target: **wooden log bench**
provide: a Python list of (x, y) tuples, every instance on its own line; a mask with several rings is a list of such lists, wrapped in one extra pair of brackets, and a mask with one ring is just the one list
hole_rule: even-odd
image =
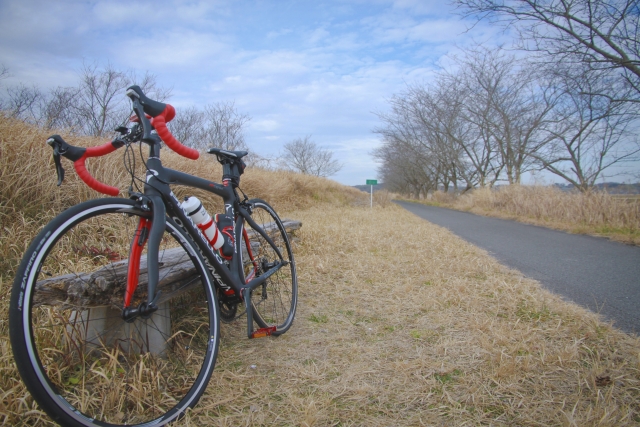
[[(71, 310), (69, 324), (82, 324), (82, 340), (111, 344), (115, 342), (125, 342), (132, 326), (121, 322), (121, 310), (126, 282), (128, 266), (128, 260), (120, 260), (101, 267), (94, 271), (70, 274), (44, 279), (37, 282), (33, 301), (35, 306), (55, 306), (59, 308)], [(166, 339), (171, 336), (171, 329), (168, 300), (188, 291), (199, 282), (196, 271), (182, 247), (176, 247), (161, 252), (158, 288), (162, 293), (158, 303), (160, 316), (155, 316), (154, 326), (140, 332), (149, 337), (145, 350), (159, 354), (166, 345)], [(282, 221), (290, 240), (295, 240), (295, 232), (302, 227), (301, 221), (286, 219)], [(146, 255), (140, 259), (139, 289), (146, 290), (148, 280)], [(265, 231), (271, 236), (278, 232), (275, 223), (265, 225)], [(254, 230), (248, 230), (250, 237)], [(120, 323), (119, 329), (113, 325)]]
[[(37, 282), (34, 305), (44, 305), (65, 306), (71, 308), (89, 308), (108, 304), (117, 307), (122, 305), (121, 297), (125, 289), (128, 265), (128, 260), (121, 260), (109, 264), (89, 273), (83, 273), (69, 274), (41, 280)], [(181, 290), (182, 292), (188, 289), (190, 280), (196, 273), (189, 259), (185, 259), (185, 253), (183, 247), (177, 247), (162, 251), (159, 275), (161, 280), (157, 287), (165, 295)], [(283, 223), (290, 239), (295, 238), (295, 233), (303, 224), (299, 221), (284, 219)], [(143, 256), (140, 263), (139, 287), (146, 287), (148, 278), (147, 273), (147, 258)], [(278, 230), (273, 222), (264, 228), (270, 236)], [(254, 230), (248, 230), (250, 237)]]

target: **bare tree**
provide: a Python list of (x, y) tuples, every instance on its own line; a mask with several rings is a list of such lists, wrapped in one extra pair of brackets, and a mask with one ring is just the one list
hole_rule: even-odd
[(39, 107), (43, 99), (43, 94), (37, 87), (33, 86), (29, 87), (23, 84), (20, 84), (16, 87), (11, 87), (7, 89), (8, 99), (4, 109), (8, 111), (10, 116), (13, 117), (22, 119), (31, 123), (37, 123), (39, 115)]
[(552, 142), (534, 154), (537, 160), (543, 168), (563, 178), (582, 191), (590, 190), (605, 170), (629, 161), (637, 160), (640, 149), (637, 134), (638, 119), (636, 113), (636, 105), (625, 102), (618, 102), (609, 97), (598, 96), (609, 89), (601, 87), (605, 83), (589, 74), (583, 74), (581, 79), (560, 71), (555, 75), (556, 81), (563, 91), (560, 101), (554, 110), (554, 121), (547, 124), (545, 128)]
[(536, 159), (540, 166), (565, 179), (583, 191), (592, 187), (605, 170), (637, 159), (638, 141), (629, 129), (637, 129), (638, 105), (640, 101), (640, 4), (636, 0), (454, 0), (467, 16), (473, 15), (516, 29), (520, 36), (520, 48), (536, 54), (532, 57), (546, 76), (551, 76), (549, 86), (557, 96), (558, 104), (550, 113), (554, 120), (543, 126), (548, 130), (549, 143), (536, 152)]
[[(492, 101), (501, 82), (501, 74), (492, 75), (488, 70), (484, 69), (483, 64), (476, 68), (474, 64), (467, 64), (460, 73), (446, 75), (442, 88), (445, 92), (439, 96), (441, 100), (447, 102), (448, 111), (443, 111), (439, 116), (445, 125), (445, 131), (450, 139), (462, 149), (465, 154), (465, 158), (473, 167), (473, 172), (479, 186), (493, 186), (498, 179), (504, 166), (498, 148), (496, 141), (491, 131), (491, 125), (495, 117)], [(455, 122), (449, 119), (457, 116)]]
[[(233, 102), (221, 102), (213, 104), (206, 105), (203, 110), (193, 107), (177, 111), (176, 117), (169, 124), (172, 133), (185, 145), (201, 150), (213, 147), (229, 150), (247, 150), (244, 134), (245, 127), (250, 118), (247, 114), (241, 113), (237, 110)], [(264, 163), (263, 159), (252, 153), (244, 160), (253, 165)]]
[(80, 133), (83, 128), (83, 124), (79, 117), (75, 114), (74, 104), (75, 100), (79, 93), (80, 89), (71, 87), (59, 87), (50, 91), (40, 108), (40, 114), (39, 124), (47, 129), (66, 129), (75, 132)]
[[(71, 131), (87, 135), (100, 136), (112, 131), (130, 117), (131, 109), (130, 104), (124, 95), (126, 88), (133, 84), (138, 84), (152, 97), (161, 101), (167, 98), (170, 91), (158, 87), (154, 76), (148, 73), (139, 78), (134, 71), (119, 71), (109, 64), (101, 69), (96, 65), (85, 65), (81, 71), (81, 78), (78, 87), (58, 87), (46, 93), (34, 86), (30, 88), (23, 84), (7, 88), (7, 99), (1, 107), (11, 115), (49, 129), (56, 128), (65, 128)], [(0, 73), (0, 78), (7, 76), (7, 71), (4, 67)]]
[(405, 92), (392, 96), (390, 101), (391, 107), (390, 113), (377, 113), (384, 125), (373, 130), (383, 137), (383, 145), (371, 154), (382, 163), (379, 171), (386, 184), (396, 187), (396, 191), (418, 196), (436, 188), (441, 183), (447, 188), (451, 184), (457, 189), (459, 180), (467, 182), (467, 188), (473, 187), (473, 173), (462, 149), (455, 141), (456, 127), (461, 121), (454, 107), (460, 103), (451, 103), (452, 98), (446, 95), (441, 85), (444, 81), (439, 78), (433, 86), (410, 85)]
[(516, 28), (520, 35), (521, 48), (539, 53), (543, 60), (549, 60), (553, 63), (585, 64), (588, 70), (598, 73), (604, 72), (611, 78), (615, 78), (609, 84), (631, 87), (634, 92), (624, 101), (640, 102), (640, 17), (638, 0), (454, 0), (465, 16), (474, 16)]
[(409, 107), (412, 111), (411, 116), (417, 128), (421, 129), (421, 136), (416, 140), (424, 147), (431, 151), (431, 155), (439, 159), (444, 167), (440, 169), (456, 176), (454, 186), (459, 181), (464, 182), (467, 190), (476, 186), (491, 186), (496, 182), (502, 169), (502, 165), (495, 141), (489, 129), (489, 122), (493, 113), (490, 98), (491, 93), (496, 89), (490, 85), (482, 88), (482, 77), (473, 73), (477, 70), (466, 70), (456, 73), (442, 73), (432, 86), (409, 86)]
[[(372, 154), (382, 163), (380, 171), (386, 183), (393, 183), (415, 194), (438, 185), (465, 185), (465, 190), (478, 186), (490, 186), (506, 177), (509, 183), (519, 183), (524, 172), (545, 169), (563, 178), (583, 191), (592, 187), (605, 170), (638, 159), (640, 151), (637, 137), (630, 131), (638, 129), (637, 104), (615, 99), (614, 94), (627, 98), (625, 93), (602, 78), (602, 74), (590, 73), (588, 65), (558, 64), (554, 67), (534, 67), (498, 50), (479, 48), (468, 50), (457, 62), (456, 70), (441, 72), (431, 85), (412, 85), (404, 92), (391, 98), (390, 113), (378, 114), (384, 125), (375, 131), (383, 137), (383, 146)], [(398, 152), (403, 153), (404, 169), (399, 166)], [(411, 166), (415, 159), (420, 167)]]
[[(456, 59), (457, 67), (455, 72), (443, 71), (431, 85), (412, 85), (404, 92), (391, 98), (391, 113), (378, 114), (385, 125), (374, 131), (382, 135), (385, 146), (392, 146), (421, 160), (422, 169), (431, 171), (431, 178), (422, 177), (422, 182), (442, 184), (447, 190), (451, 184), (457, 191), (459, 183), (465, 186), (463, 191), (478, 186), (491, 186), (504, 177), (511, 183), (519, 183), (523, 173), (539, 166), (532, 154), (550, 142), (552, 137), (542, 128), (551, 118), (558, 91), (542, 86), (520, 62), (500, 49), (490, 50), (480, 46), (464, 52), (464, 56)], [(392, 160), (384, 149), (374, 153), (386, 171), (393, 170), (383, 164)]]
[(385, 185), (389, 190), (417, 198), (426, 196), (429, 192), (437, 189), (439, 175), (437, 170), (438, 164), (431, 161), (426, 150), (418, 144), (413, 144), (398, 138), (399, 134), (388, 132), (384, 137), (384, 143), (372, 152), (373, 157), (381, 163), (378, 172)]
[(492, 170), (504, 174), (510, 184), (519, 184), (523, 173), (536, 168), (535, 161), (531, 155), (550, 142), (551, 138), (543, 130), (544, 124), (551, 119), (554, 107), (558, 101), (560, 90), (545, 83), (534, 70), (531, 63), (525, 60), (518, 60), (512, 55), (507, 54), (501, 48), (490, 49), (481, 46), (465, 51), (465, 56), (459, 61), (460, 67), (461, 84), (465, 87), (471, 101), (465, 101), (465, 119), (475, 124), (478, 133), (482, 135), (486, 153), (497, 152), (501, 158), (493, 160), (500, 165)]
[(248, 115), (239, 112), (236, 108), (234, 102), (221, 102), (205, 106), (203, 114), (206, 123), (203, 136), (202, 143), (209, 147), (215, 147), (227, 150), (246, 150), (247, 148), (244, 138), (244, 128), (246, 124), (250, 119)]
[(520, 184), (523, 173), (538, 169), (534, 154), (550, 143), (553, 137), (544, 131), (546, 124), (554, 120), (553, 113), (559, 98), (559, 94), (557, 88), (541, 85), (539, 81), (533, 78), (529, 70), (524, 70), (511, 77), (506, 85), (502, 88), (500, 96), (493, 99), (496, 120), (490, 124), (489, 130), (495, 139), (504, 165), (504, 172), (510, 184)]
[(284, 145), (284, 154), (282, 157), (284, 164), (291, 169), (305, 174), (325, 177), (333, 175), (343, 168), (337, 159), (333, 159), (333, 152), (320, 148), (310, 139), (310, 135), (305, 137), (296, 139)]
[[(3, 64), (1, 65), (0, 66), (0, 82), (5, 79), (9, 77), (9, 71), (7, 67)], [(3, 99), (0, 96), (0, 110), (5, 110)]]
[(81, 127), (73, 110), (74, 100), (79, 91), (77, 88), (57, 88), (52, 90), (48, 93), (44, 93), (38, 88), (34, 86), (28, 87), (23, 84), (16, 86), (7, 88), (8, 99), (3, 106), (4, 110), (8, 111), (9, 115), (27, 122), (41, 126), (47, 129), (60, 128), (65, 128), (72, 131), (78, 131)]
[(181, 142), (187, 146), (195, 148), (206, 148), (203, 141), (204, 137), (205, 118), (203, 112), (195, 107), (189, 107), (185, 109), (177, 109), (175, 117), (168, 125), (173, 135)]
[(111, 131), (128, 119), (131, 110), (129, 102), (124, 95), (126, 88), (133, 84), (138, 84), (148, 95), (162, 102), (168, 95), (170, 91), (159, 89), (156, 83), (155, 76), (147, 73), (141, 77), (137, 77), (133, 71), (121, 71), (114, 68), (110, 63), (101, 69), (96, 65), (85, 65), (81, 72), (81, 82), (72, 103), (73, 113), (76, 117), (76, 121), (82, 125), (82, 132), (87, 135), (100, 136)]
[(109, 64), (104, 69), (100, 70), (94, 65), (90, 66), (85, 65), (82, 71), (82, 75), (78, 93), (73, 101), (74, 112), (83, 126), (84, 133), (95, 136), (101, 136), (106, 132), (110, 132), (121, 123), (129, 108), (123, 95), (125, 89), (130, 82), (125, 73), (117, 70)]

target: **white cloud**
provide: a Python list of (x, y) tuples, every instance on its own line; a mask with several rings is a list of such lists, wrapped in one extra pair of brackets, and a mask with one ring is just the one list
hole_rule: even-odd
[(264, 119), (250, 122), (249, 127), (258, 131), (263, 132), (272, 132), (276, 130), (280, 127), (278, 121), (269, 119)]
[(160, 9), (153, 7), (153, 4), (149, 2), (132, 2), (114, 1), (110, 0), (108, 1), (100, 1), (95, 4), (93, 8), (93, 13), (97, 20), (105, 24), (110, 24), (116, 27), (127, 24), (132, 25), (136, 25), (136, 21), (145, 21), (150, 22), (157, 21), (161, 16)]
[(329, 31), (328, 31), (324, 28), (317, 28), (310, 33), (308, 37), (307, 42), (311, 44), (316, 44), (327, 39), (330, 35)]
[(212, 34), (204, 34), (193, 31), (180, 31), (174, 30), (167, 33), (162, 41), (155, 43), (142, 36), (129, 39), (121, 40), (119, 44), (111, 49), (114, 56), (118, 55), (122, 62), (137, 68), (144, 68), (155, 71), (168, 67), (174, 69), (196, 71), (201, 67), (208, 67), (220, 62), (220, 58), (230, 53), (228, 45), (219, 41)]
[(427, 15), (436, 16), (446, 14), (450, 14), (450, 8), (440, 0), (393, 0), (393, 9), (398, 10), (411, 12), (413, 14)]
[[(354, 0), (347, 3), (332, 0), (301, 4), (293, 2), (285, 6), (267, 2), (238, 2), (230, 0), (110, 1), (82, 2), (72, 0), (0, 2), (0, 63), (8, 67), (15, 77), (2, 84), (19, 81), (44, 87), (75, 84), (82, 62), (110, 64), (118, 68), (155, 73), (161, 85), (173, 88), (172, 104), (182, 107), (232, 100), (240, 111), (253, 117), (246, 128), (249, 147), (262, 154), (277, 154), (283, 143), (310, 134), (315, 142), (331, 149), (348, 165), (335, 178), (352, 185), (374, 177), (377, 166), (368, 154), (379, 141), (371, 131), (378, 123), (373, 111), (385, 111), (388, 97), (403, 89), (406, 83), (429, 79), (440, 57), (472, 38), (463, 32), (466, 27), (448, 12), (448, 7), (435, 0)], [(489, 40), (492, 32), (478, 26), (474, 32)]]
[(263, 51), (257, 52), (255, 56), (242, 64), (243, 68), (250, 74), (257, 74), (269, 76), (280, 75), (285, 75), (289, 77), (309, 72), (307, 55), (304, 53), (290, 51), (276, 50), (274, 51)]
[(333, 157), (344, 164), (343, 169), (331, 178), (348, 185), (364, 185), (367, 179), (376, 179), (378, 165), (370, 155), (371, 151), (381, 143), (374, 137), (367, 137), (365, 138), (348, 139), (340, 142), (339, 147), (332, 150), (334, 155)]
[(280, 29), (273, 31), (269, 31), (267, 34), (267, 38), (270, 39), (275, 39), (292, 33), (293, 31), (292, 29), (288, 28), (283, 28), (285, 29)]

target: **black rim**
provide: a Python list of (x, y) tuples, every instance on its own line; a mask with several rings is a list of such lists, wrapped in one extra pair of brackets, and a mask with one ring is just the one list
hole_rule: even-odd
[[(254, 318), (260, 327), (277, 326), (276, 335), (283, 333), (291, 326), (295, 313), (297, 298), (297, 281), (293, 256), (289, 241), (280, 221), (270, 207), (265, 202), (256, 200), (253, 204), (252, 218), (258, 225), (264, 229), (275, 244), (284, 258), (285, 265), (268, 279), (263, 286), (256, 288), (252, 293), (252, 300)], [(253, 259), (247, 256), (247, 251), (243, 251), (243, 260), (245, 275), (255, 274), (259, 276), (262, 272), (268, 270), (272, 265), (281, 261), (276, 252), (261, 235), (252, 231), (250, 226), (247, 224), (252, 249)]]
[[(78, 214), (95, 204), (84, 205), (84, 209), (68, 211), (64, 218), (81, 217), (53, 242), (49, 241), (39, 252), (48, 251), (40, 263), (36, 260), (25, 272), (28, 276), (29, 317), (24, 342), (25, 355), (34, 366), (27, 375), (34, 375), (26, 384), (40, 384), (31, 393), (52, 417), (62, 416), (84, 424), (107, 425), (139, 424), (159, 419), (169, 420), (197, 401), (213, 368), (217, 349), (218, 326), (215, 299), (202, 277), (203, 266), (180, 246), (186, 244), (174, 223), (168, 222), (159, 260), (163, 269), (160, 280), (170, 283), (160, 301), (160, 309), (147, 318), (137, 318), (128, 324), (120, 317), (124, 288), (117, 285), (126, 282), (128, 246), (126, 242), (135, 230), (137, 217), (114, 212), (117, 204), (112, 202), (109, 209), (100, 208), (90, 215)], [(52, 300), (51, 289), (63, 282), (67, 285), (66, 301), (56, 294)], [(146, 284), (141, 283), (133, 298), (134, 304), (146, 298)], [(34, 287), (32, 281), (36, 276), (40, 284)], [(130, 223), (128, 231), (122, 233), (126, 223)]]

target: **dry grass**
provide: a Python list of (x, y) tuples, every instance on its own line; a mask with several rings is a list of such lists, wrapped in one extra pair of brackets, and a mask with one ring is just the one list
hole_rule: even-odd
[(573, 193), (564, 192), (554, 187), (536, 186), (501, 186), (498, 190), (479, 189), (457, 196), (440, 192), (435, 193), (429, 202), (455, 209), (464, 210), (483, 215), (506, 218), (581, 234), (588, 234), (606, 237), (629, 244), (640, 245), (640, 197), (620, 197), (603, 192)]
[(537, 283), (499, 265), (483, 252), (446, 232), (399, 209), (330, 208), (291, 212), (304, 222), (296, 252), (300, 275), (300, 308), (294, 328), (279, 339), (249, 341), (242, 339), (243, 322), (225, 327), (218, 368), (206, 395), (192, 414), (188, 425), (291, 425), (322, 426), (459, 425), (527, 425), (608, 426), (640, 424), (640, 342), (600, 321), (597, 316), (542, 290)]
[[(0, 180), (3, 184), (0, 188), (0, 272), (14, 271), (28, 245), (39, 229), (59, 212), (82, 201), (104, 196), (87, 187), (76, 175), (71, 162), (61, 159), (66, 172), (65, 179), (61, 187), (57, 187), (57, 178), (52, 157), (52, 149), (44, 142), (53, 132), (45, 131), (5, 117), (0, 113)], [(358, 190), (340, 185), (334, 181), (283, 171), (276, 172), (249, 167), (242, 177), (242, 189), (250, 197), (262, 197), (278, 210), (284, 207), (297, 208), (318, 204), (342, 205), (369, 202), (365, 194)], [(123, 161), (124, 148), (110, 155), (87, 160), (88, 170), (99, 180), (107, 184), (117, 186), (122, 197), (128, 197), (127, 190), (130, 184), (130, 178)], [(222, 168), (212, 155), (204, 154), (196, 161), (188, 160), (166, 149), (162, 153), (163, 162), (165, 166), (219, 182), (222, 175)], [(223, 211), (222, 199), (204, 191), (177, 187), (173, 190), (178, 197), (194, 195), (201, 199), (211, 213)], [(61, 134), (69, 143), (82, 146), (94, 146), (104, 144), (104, 139), (81, 138)], [(141, 172), (142, 163), (139, 159), (136, 164)]]
[[(245, 192), (270, 200), (283, 215), (303, 221), (294, 250), (298, 267), (300, 290), (299, 310), (292, 329), (280, 338), (246, 340), (243, 319), (224, 327), (218, 362), (206, 394), (181, 424), (189, 426), (281, 426), (500, 425), (627, 426), (640, 425), (640, 341), (601, 321), (598, 316), (543, 290), (539, 284), (501, 266), (485, 252), (395, 206), (368, 208), (368, 195), (354, 203), (359, 194), (327, 180), (255, 170), (243, 175)], [(46, 425), (51, 424), (29, 396), (14, 367), (8, 339), (7, 310), (14, 260), (20, 253), (23, 239), (28, 241), (48, 218), (39, 215), (36, 194), (53, 200), (40, 208), (48, 214), (79, 197), (71, 172), (63, 189), (42, 190), (35, 187), (50, 184), (42, 177), (15, 194), (28, 194), (31, 200), (23, 201), (2, 189), (2, 256), (10, 257), (0, 270), (0, 425)], [(177, 166), (186, 170), (208, 173), (217, 178), (216, 164), (205, 160)], [(4, 159), (8, 149), (4, 122), (0, 121), (2, 168), (15, 166)], [(35, 164), (54, 180), (53, 165)], [(14, 171), (7, 182), (24, 182)], [(44, 145), (40, 134), (32, 138)], [(116, 173), (116, 165), (104, 169)]]

